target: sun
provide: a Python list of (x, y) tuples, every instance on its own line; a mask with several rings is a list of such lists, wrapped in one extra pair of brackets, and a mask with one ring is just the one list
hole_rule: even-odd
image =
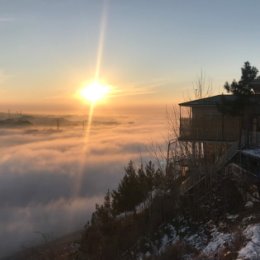
[(105, 98), (109, 92), (109, 86), (106, 85), (98, 81), (94, 81), (80, 90), (80, 97), (85, 100), (91, 103), (95, 103), (104, 99), (106, 99)]

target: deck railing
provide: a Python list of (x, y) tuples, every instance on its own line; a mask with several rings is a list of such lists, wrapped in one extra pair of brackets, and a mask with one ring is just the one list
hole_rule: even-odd
[(220, 117), (209, 118), (205, 117), (206, 118), (180, 118), (180, 131), (179, 140), (202, 140), (223, 141), (237, 141), (239, 138), (239, 123), (236, 118), (227, 120), (228, 119), (224, 120)]
[[(252, 132), (254, 131), (250, 131), (249, 133), (248, 131), (248, 142), (249, 146), (254, 147), (260, 147), (260, 132), (256, 131)], [(246, 134), (245, 131), (244, 134)], [(245, 136), (244, 139), (246, 138)]]

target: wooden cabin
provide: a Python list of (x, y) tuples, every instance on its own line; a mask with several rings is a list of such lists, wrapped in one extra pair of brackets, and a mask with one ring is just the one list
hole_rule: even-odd
[(224, 95), (219, 95), (181, 103), (179, 104), (180, 108), (180, 118), (179, 141), (189, 143), (192, 148), (192, 155), (196, 158), (205, 158), (211, 163), (216, 161), (235, 144), (237, 144), (237, 149), (260, 147), (260, 94), (255, 94), (248, 96)]
[[(237, 180), (245, 182), (245, 178), (242, 175), (251, 176), (252, 183), (258, 185), (260, 195), (260, 174), (259, 169), (260, 161), (260, 78), (251, 84), (252, 90), (252, 94), (247, 96), (229, 95), (218, 95), (180, 103), (180, 123), (178, 140), (184, 145), (186, 152), (183, 157), (184, 159), (180, 161), (180, 167), (186, 169), (184, 175), (185, 179), (182, 183), (182, 194), (190, 193), (196, 187), (204, 183), (212, 183), (212, 177), (217, 179), (218, 173), (235, 175), (237, 168), (240, 176)], [(259, 156), (255, 156), (258, 152)]]
[(222, 97), (220, 94), (219, 96), (215, 96), (192, 101), (179, 104), (180, 106), (180, 133), (179, 140), (186, 141), (213, 141), (217, 142), (230, 141), (235, 141), (239, 139), (239, 128), (240, 118), (236, 116), (225, 115), (220, 111), (219, 106), (221, 102)]

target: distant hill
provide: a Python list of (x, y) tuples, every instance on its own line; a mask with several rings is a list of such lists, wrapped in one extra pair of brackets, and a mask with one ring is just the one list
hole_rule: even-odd
[(4, 119), (0, 120), (0, 127), (21, 127), (21, 126), (23, 127), (32, 125), (32, 123), (28, 120), (21, 118), (7, 118), (9, 119)]
[[(82, 116), (62, 115), (40, 115), (18, 114), (11, 114), (0, 112), (0, 127), (17, 127), (32, 126), (30, 125), (36, 126), (61, 128), (64, 127), (86, 127), (88, 119), (87, 115)], [(111, 126), (121, 124), (118, 121), (110, 118), (102, 117), (104, 118), (97, 118), (92, 121), (92, 125), (99, 126)]]

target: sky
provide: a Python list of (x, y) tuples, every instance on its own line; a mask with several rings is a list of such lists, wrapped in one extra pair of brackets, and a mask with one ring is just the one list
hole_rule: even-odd
[(193, 1), (161, 0), (95, 0), (0, 0), (0, 47), (1, 51), (0, 68), (0, 110), (47, 111), (57, 111), (76, 112), (83, 108), (82, 101), (77, 100), (75, 94), (84, 83), (94, 80), (97, 66), (99, 67), (99, 78), (119, 90), (121, 94), (107, 100), (105, 107), (149, 105), (163, 105), (183, 101), (192, 91), (194, 83), (202, 70), (212, 84), (215, 93), (222, 93), (224, 82), (239, 78), (242, 65), (247, 60), (260, 69), (260, 39), (259, 30), (260, 18), (258, 14), (260, 1), (224, 0), (215, 1), (201, 0)]

